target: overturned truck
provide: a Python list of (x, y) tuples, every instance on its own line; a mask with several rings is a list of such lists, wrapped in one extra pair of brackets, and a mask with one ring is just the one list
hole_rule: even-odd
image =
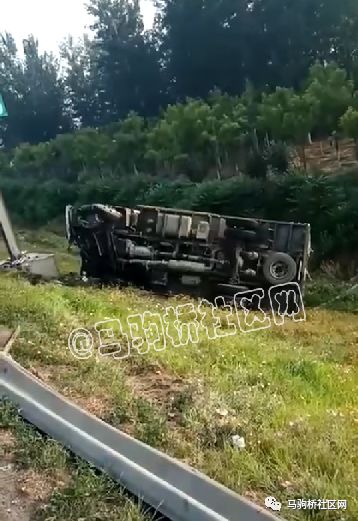
[(106, 281), (120, 280), (154, 289), (162, 289), (166, 293), (184, 293), (212, 298), (219, 296), (231, 296), (240, 291), (258, 288), (268, 289), (273, 286), (296, 282), (303, 290), (311, 248), (309, 224), (303, 224), (224, 216), (216, 214), (143, 206), (134, 209), (93, 204), (76, 208), (69, 205), (66, 210), (66, 222), (68, 241), (79, 248), (82, 261), (81, 275)]

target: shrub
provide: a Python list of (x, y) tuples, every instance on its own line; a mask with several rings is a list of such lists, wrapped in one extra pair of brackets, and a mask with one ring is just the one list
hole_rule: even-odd
[(318, 262), (324, 259), (333, 259), (346, 254), (351, 255), (358, 252), (358, 177), (356, 171), (345, 174), (309, 176), (300, 172), (292, 172), (284, 176), (275, 174), (268, 179), (237, 177), (222, 181), (207, 181), (195, 184), (187, 181), (165, 182), (146, 175), (132, 176), (128, 179), (88, 179), (84, 182), (75, 184), (66, 183), (55, 179), (39, 183), (32, 180), (22, 181), (5, 177), (0, 178), (0, 188), (4, 193), (6, 201), (12, 214), (27, 225), (40, 225), (63, 215), (66, 204), (85, 204), (97, 202), (119, 205), (132, 206), (143, 204), (191, 209), (229, 215), (311, 223), (313, 244)]

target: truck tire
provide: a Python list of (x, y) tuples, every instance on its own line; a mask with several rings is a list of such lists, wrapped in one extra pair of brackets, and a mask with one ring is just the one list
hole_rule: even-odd
[(263, 271), (264, 277), (266, 281), (273, 285), (287, 284), (291, 282), (295, 279), (297, 272), (297, 267), (295, 262), (293, 258), (287, 254), (283, 253), (271, 253), (267, 258), (263, 266)]

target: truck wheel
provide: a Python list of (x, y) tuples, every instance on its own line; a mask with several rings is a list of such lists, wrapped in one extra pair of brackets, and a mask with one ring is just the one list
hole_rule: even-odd
[(297, 267), (295, 262), (293, 258), (287, 254), (283, 253), (271, 253), (267, 258), (264, 264), (263, 269), (263, 273), (266, 281), (273, 285), (287, 284), (291, 282), (295, 279), (297, 272)]

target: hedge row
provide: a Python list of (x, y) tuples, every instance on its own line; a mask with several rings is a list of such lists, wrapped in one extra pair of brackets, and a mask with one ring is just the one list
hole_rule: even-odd
[(118, 181), (89, 180), (80, 184), (70, 184), (53, 180), (43, 183), (4, 178), (0, 178), (0, 186), (12, 215), (28, 225), (44, 225), (49, 221), (63, 216), (66, 204), (81, 204), (97, 202), (119, 205), (133, 206), (139, 204), (155, 205), (214, 212), (229, 215), (312, 223), (313, 244), (319, 259), (332, 259), (343, 254), (351, 255), (358, 253), (358, 171), (352, 171), (345, 174), (311, 176), (298, 172), (283, 176), (271, 177), (265, 180), (242, 177), (234, 178), (224, 181), (208, 181), (198, 184), (186, 181), (170, 182), (158, 182), (158, 179), (142, 175), (134, 176), (126, 182)]

